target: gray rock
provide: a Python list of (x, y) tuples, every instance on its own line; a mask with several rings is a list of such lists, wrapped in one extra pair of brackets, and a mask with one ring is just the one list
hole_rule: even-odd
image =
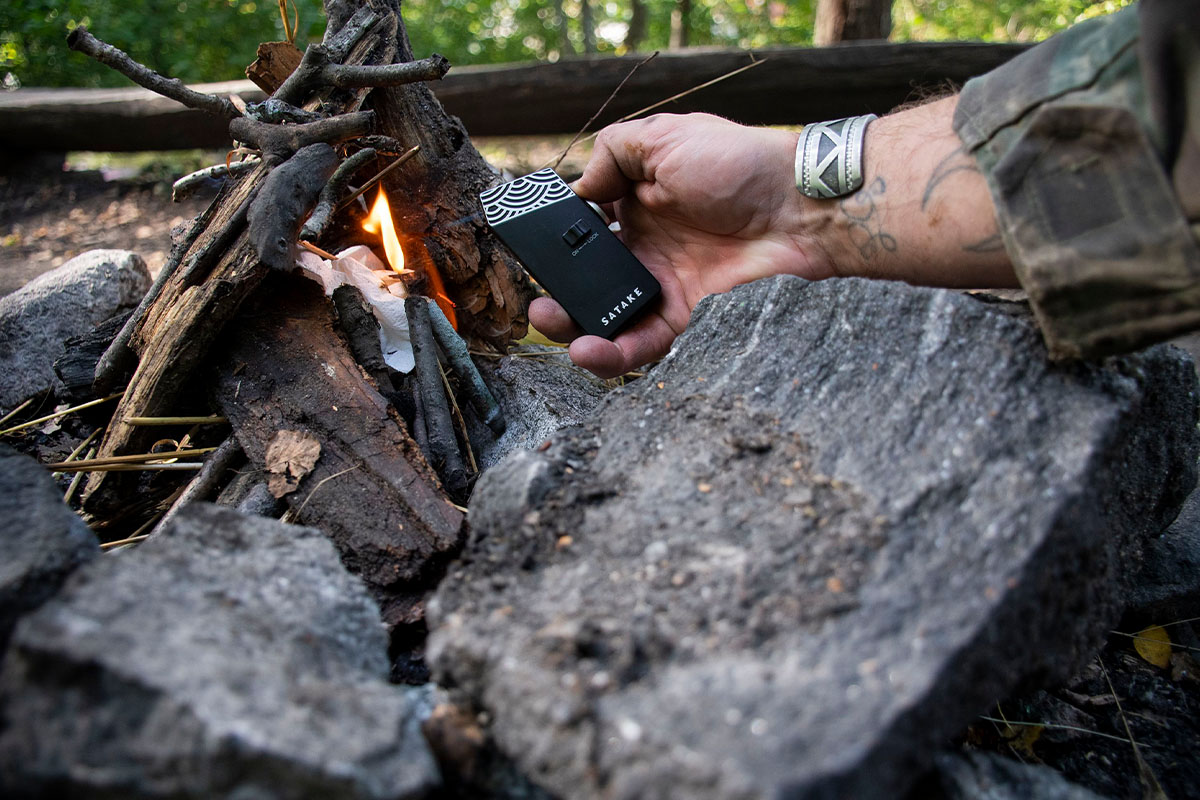
[(990, 703), (1024, 682), (1066, 678), (1100, 643), (1121, 609), (1121, 582), (1143, 536), (1162, 530), (1195, 479), (1197, 389), (1192, 363), (1181, 351), (1163, 347), (1101, 365), (1051, 365), (1025, 312), (948, 291), (853, 280), (812, 283), (781, 277), (703, 301), (671, 354), (643, 380), (605, 399), (591, 421), (556, 435), (549, 449), (512, 458), (483, 475), (471, 504), (472, 539), (430, 605), (430, 666), (460, 701), (489, 713), (493, 738), (536, 782), (570, 797), (900, 797), (937, 748)]
[(1024, 764), (994, 753), (946, 753), (936, 758), (938, 777), (946, 800), (1104, 800), (1101, 796), (1084, 787), (1072, 783), (1051, 768), (1042, 765)]
[(537, 346), (521, 348), (502, 359), (497, 367), (483, 360), (480, 365), (487, 383), (505, 414), (506, 429), (498, 439), (471, 413), (471, 434), (473, 442), (480, 443), (476, 455), (481, 470), (486, 470), (515, 450), (532, 449), (540, 445), (559, 429), (582, 422), (590, 416), (606, 392), (603, 382), (572, 364), (563, 349)]
[(1200, 491), (1193, 491), (1187, 499), (1179, 515), (1161, 535), (1150, 540), (1146, 546), (1144, 560), (1137, 579), (1133, 582), (1128, 598), (1127, 613), (1151, 620), (1163, 621), (1195, 618), (1200, 615)]
[(21, 616), (38, 607), (54, 594), (71, 571), (99, 553), (98, 542), (93, 533), (62, 500), (62, 493), (46, 470), (34, 459), (20, 454), (0, 443), (0, 541), (0, 651), (1, 655), (13, 627)]
[(428, 711), (428, 698), (387, 684), (386, 638), (376, 608), (361, 583), (343, 570), (333, 547), (320, 531), (242, 515), (219, 506), (192, 504), (163, 532), (131, 552), (100, 558), (75, 573), (58, 596), (18, 624), (0, 682), (6, 728), (0, 732), (0, 794), (106, 797), (392, 798), (424, 796), (438, 781), (437, 769), (419, 731), (420, 717)]
[(135, 253), (118, 250), (96, 250), (81, 255), (31, 281), (15, 292), (0, 298), (0, 373), (5, 377), (0, 386), (0, 408), (11, 408), (36, 393), (61, 385), (53, 370), (54, 361), (63, 353), (68, 338), (83, 335), (111, 316), (136, 305), (150, 286), (151, 280), (146, 264)]

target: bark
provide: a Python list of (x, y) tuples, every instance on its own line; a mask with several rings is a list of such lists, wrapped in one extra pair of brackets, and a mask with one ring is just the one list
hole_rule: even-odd
[(847, 41), (888, 39), (891, 31), (891, 12), (892, 0), (818, 0), (814, 38), (814, 45), (825, 46)]
[(335, 329), (330, 306), (315, 283), (286, 276), (272, 276), (253, 309), (231, 326), (219, 352), (226, 354), (215, 367), (212, 393), (255, 469), (265, 470), (267, 447), (279, 430), (301, 431), (320, 442), (320, 456), (312, 470), (285, 499), (297, 522), (323, 529), (337, 547), (346, 566), (363, 579), (394, 624), (409, 615), (414, 601), (460, 545), (463, 515), (447, 501), (434, 474), (394, 411), (366, 376)]
[(246, 70), (247, 77), (257, 86), (268, 95), (272, 94), (296, 68), (302, 60), (302, 54), (291, 42), (267, 42), (259, 45), (256, 59)]

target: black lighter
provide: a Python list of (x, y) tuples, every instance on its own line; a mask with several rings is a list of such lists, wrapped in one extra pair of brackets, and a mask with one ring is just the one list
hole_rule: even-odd
[(487, 222), (536, 280), (560, 304), (586, 333), (611, 338), (654, 302), (660, 292), (660, 284), (612, 232), (598, 213), (576, 195), (552, 169), (546, 168), (479, 194)]

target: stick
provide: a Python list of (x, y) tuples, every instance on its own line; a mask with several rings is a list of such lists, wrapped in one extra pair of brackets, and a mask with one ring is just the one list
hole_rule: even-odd
[(123, 539), (110, 542), (102, 543), (99, 546), (101, 550), (105, 551), (122, 546), (137, 543), (149, 538), (149, 534), (135, 535)]
[(292, 153), (309, 145), (320, 143), (334, 144), (361, 136), (370, 132), (374, 125), (376, 115), (371, 111), (358, 111), (303, 124), (284, 125), (261, 122), (243, 117), (238, 117), (230, 122), (230, 134), (235, 140), (251, 144), (269, 159), (282, 160)]
[(440, 79), (449, 71), (450, 65), (446, 57), (436, 54), (421, 60), (396, 64), (367, 66), (353, 66), (334, 63), (327, 49), (321, 45), (310, 45), (305, 52), (299, 65), (270, 98), (296, 106), (302, 104), (313, 92), (326, 87), (344, 88), (389, 87)]
[(119, 72), (134, 82), (148, 89), (191, 108), (206, 111), (227, 119), (240, 118), (240, 113), (232, 103), (225, 99), (193, 91), (184, 86), (181, 81), (164, 77), (137, 62), (121, 50), (105, 43), (89, 33), (84, 26), (78, 26), (68, 35), (67, 42), (70, 49), (83, 53)]
[(65, 460), (67, 462), (73, 462), (78, 456), (104, 429), (103, 428), (99, 428), (94, 431), (69, 454)]
[(331, 480), (359, 468), (359, 463), (352, 466), (325, 477), (314, 486), (303, 502), (294, 512), (293, 517), (298, 519), (300, 514), (316, 492), (326, 483)]
[(433, 467), (442, 477), (448, 490), (457, 496), (467, 488), (467, 476), (458, 447), (446, 396), (442, 389), (435, 343), (426, 298), (411, 296), (404, 300), (414, 354), (416, 380), (422, 401)]
[(115, 456), (97, 459), (59, 462), (47, 465), (46, 468), (55, 471), (74, 471), (79, 468), (87, 467), (132, 464), (185, 457), (204, 455), (218, 449), (212, 447), (170, 451), (159, 453), (148, 453), (120, 456)]
[(503, 412), (471, 358), (466, 344), (450, 324), (442, 311), (433, 300), (429, 300), (429, 311), (434, 335), (450, 363), (450, 367), (464, 382), (464, 389), (470, 402), (495, 435), (502, 435), (506, 428), (506, 423)]
[(165, 417), (128, 417), (123, 420), (124, 424), (135, 426), (158, 426), (181, 425), (228, 424), (228, 418), (221, 416), (213, 415), (209, 416), (187, 416)]
[(478, 474), (479, 468), (470, 441), (469, 433), (459, 405), (445, 371), (439, 362), (439, 372), (445, 392), (449, 402), (452, 417), (462, 435), (467, 457), (472, 473)]
[(351, 177), (369, 161), (376, 157), (377, 151), (373, 148), (367, 147), (345, 159), (322, 190), (317, 205), (301, 230), (300, 239), (312, 241), (319, 239), (332, 219), (338, 197), (346, 190)]
[(315, 245), (308, 241), (302, 239), (298, 241), (299, 246), (329, 261), (337, 261), (338, 257), (335, 255)]
[(3, 418), (0, 418), (0, 425), (7, 423), (12, 418), (28, 407), (33, 403), (33, 398), (29, 398), (4, 416)]
[(125, 392), (119, 392), (114, 394), (60, 411), (54, 413), (4, 430), (0, 431), (0, 436), (5, 435), (45, 422), (61, 417), (74, 412), (87, 409), (122, 396)]
[(197, 189), (209, 181), (245, 173), (258, 164), (260, 160), (255, 157), (228, 164), (219, 164), (208, 167), (189, 174), (175, 181), (172, 187), (172, 202), (178, 202), (187, 198)]
[[(80, 471), (75, 474), (70, 483), (63, 499), (64, 504), (69, 504), (79, 484), (83, 478), (86, 472)], [(97, 449), (93, 447), (88, 452), (87, 458), (89, 459), (93, 457)]]
[[(620, 118), (611, 124), (618, 124), (638, 117), (664, 105), (673, 102), (693, 93), (716, 84), (766, 62), (769, 59), (763, 58), (713, 79), (705, 82)], [(585, 142), (595, 139), (600, 133), (596, 132), (580, 140)], [(541, 168), (551, 166), (551, 162), (547, 162)]]
[[(59, 472), (112, 472), (135, 471), (177, 471), (198, 470), (203, 468), (205, 462), (179, 462), (160, 464), (147, 463), (139, 464), (114, 464), (103, 466), (60, 468)], [(82, 465), (87, 462), (75, 462)]]
[(382, 180), (390, 172), (408, 161), (420, 151), (420, 145), (415, 145), (369, 180), (361, 187), (339, 204), (335, 210), (339, 211), (347, 206)]
[(347, 14), (347, 4), (342, 2), (326, 2), (325, 6), (328, 19), (322, 43), (332, 60), (340, 62), (344, 60), (351, 50), (381, 19), (379, 15), (367, 5), (363, 5), (351, 14)]
[(240, 444), (235, 436), (231, 435), (217, 448), (211, 457), (206, 460), (203, 467), (153, 528), (148, 535), (152, 536), (160, 532), (179, 512), (182, 508), (190, 503), (202, 500), (214, 490), (226, 472), (242, 452)]
[(592, 124), (603, 112), (639, 68), (659, 55), (659, 50), (655, 52), (634, 66), (603, 103), (575, 135), (554, 163), (553, 168), (557, 168), (573, 147)]

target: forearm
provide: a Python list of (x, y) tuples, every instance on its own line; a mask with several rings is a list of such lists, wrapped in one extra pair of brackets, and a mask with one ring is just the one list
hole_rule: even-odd
[(964, 151), (951, 123), (957, 98), (951, 97), (880, 118), (868, 127), (864, 149), (864, 187), (847, 197), (827, 200), (813, 200), (800, 196), (799, 207), (800, 226), (816, 239), (817, 246), (825, 253), (831, 273), (839, 275), (903, 280), (915, 284), (955, 287), (1008, 287), (1018, 285), (996, 224), (993, 204), (984, 178), (972, 156)]

